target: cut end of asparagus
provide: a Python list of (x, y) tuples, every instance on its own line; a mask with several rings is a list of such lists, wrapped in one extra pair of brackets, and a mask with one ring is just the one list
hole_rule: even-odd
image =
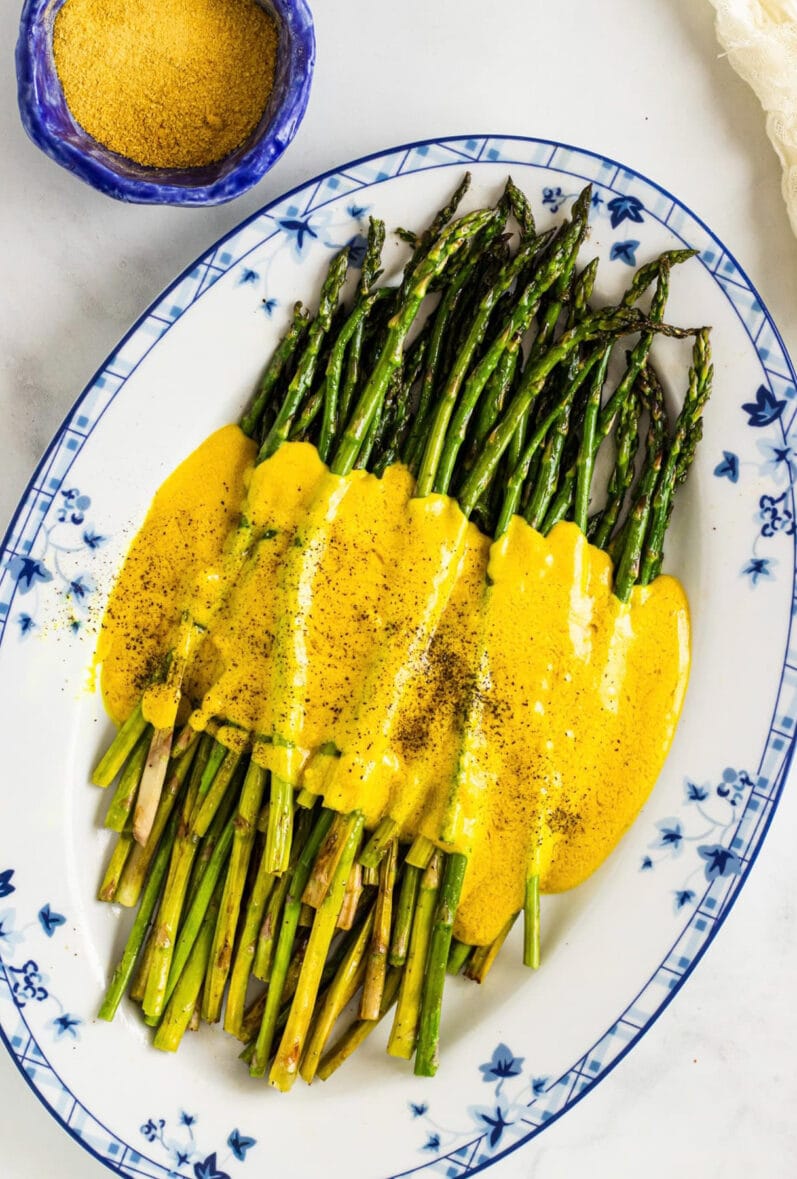
[(161, 797), (170, 759), (174, 728), (155, 730), (153, 735), (138, 791), (133, 824), (133, 835), (138, 845), (145, 846), (150, 836)]

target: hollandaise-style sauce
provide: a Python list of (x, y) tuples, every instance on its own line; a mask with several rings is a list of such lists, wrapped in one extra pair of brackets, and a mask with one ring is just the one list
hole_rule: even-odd
[(213, 434), (160, 488), (111, 593), (98, 648), (106, 707), (120, 722), (143, 694), (144, 715), (158, 728), (168, 723), (177, 701), (165, 701), (163, 684), (171, 650), (190, 650), (180, 703), (184, 720), (234, 748), (249, 748), (256, 761), (293, 785), (318, 793), (333, 810), (362, 812), (369, 828), (388, 815), (403, 838), (423, 834), (445, 849), (464, 853), (469, 861), (454, 933), (469, 944), (488, 944), (523, 903), (526, 877), (537, 873), (544, 891), (571, 889), (603, 862), (633, 821), (660, 773), (682, 706), (690, 666), (688, 604), (679, 581), (663, 575), (622, 603), (613, 595), (611, 560), (570, 523), (558, 524), (546, 538), (516, 516), (503, 536), (493, 542), (465, 519), (455, 501), (439, 494), (415, 499), (413, 479), (404, 466), (391, 466), (381, 478), (358, 470), (345, 477), (332, 474), (309, 443), (289, 443), (256, 467), (253, 444), (233, 425)]

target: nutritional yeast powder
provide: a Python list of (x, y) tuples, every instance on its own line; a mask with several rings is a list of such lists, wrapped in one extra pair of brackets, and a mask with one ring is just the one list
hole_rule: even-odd
[(79, 125), (102, 145), (142, 165), (167, 168), (199, 167), (223, 158), (241, 144), (259, 123), (273, 86), (278, 37), (274, 18), (255, 0), (67, 0), (55, 18), (53, 47), (56, 66), (69, 109)]

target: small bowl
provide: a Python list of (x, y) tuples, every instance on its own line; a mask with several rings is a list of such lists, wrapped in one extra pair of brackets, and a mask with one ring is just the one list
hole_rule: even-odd
[(264, 0), (264, 5), (279, 24), (279, 39), (274, 86), (261, 121), (247, 141), (220, 162), (197, 168), (147, 168), (103, 147), (77, 124), (68, 109), (56, 69), (52, 45), (55, 14), (66, 0), (25, 0), (16, 52), (19, 109), (26, 132), (42, 151), (87, 183), (114, 198), (128, 202), (181, 205), (203, 205), (224, 203), (252, 188), (275, 163), (295, 135), (307, 105), (315, 57), (315, 42), (312, 18), (305, 0)]

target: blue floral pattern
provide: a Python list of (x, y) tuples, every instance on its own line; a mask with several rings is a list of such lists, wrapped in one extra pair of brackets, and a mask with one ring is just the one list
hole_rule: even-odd
[(199, 1119), (197, 1115), (181, 1110), (172, 1123), (163, 1118), (150, 1117), (140, 1126), (140, 1133), (149, 1145), (158, 1147), (168, 1160), (169, 1175), (175, 1177), (187, 1175), (194, 1179), (233, 1179), (226, 1169), (230, 1162), (242, 1163), (246, 1161), (248, 1152), (256, 1145), (257, 1139), (244, 1135), (237, 1127), (231, 1131), (226, 1141), (227, 1152), (222, 1155), (216, 1150), (209, 1152), (199, 1147), (196, 1128)]
[[(58, 1009), (58, 1014), (51, 1019), (48, 1024), (53, 1040), (57, 1041), (66, 1036), (74, 1041), (80, 1039), (78, 1030), (84, 1022), (82, 1018), (68, 1011), (53, 992), (48, 978), (41, 969), (38, 958), (18, 953), (21, 947), (30, 945), (31, 935), (36, 929), (48, 939), (52, 939), (60, 927), (66, 924), (66, 916), (53, 911), (48, 903), (39, 909), (35, 920), (18, 926), (16, 909), (0, 910), (0, 982), (4, 983), (16, 1008), (21, 1011), (32, 1004), (41, 1005), (46, 1003)], [(9, 868), (0, 871), (0, 897), (7, 897), (16, 891), (16, 885), (12, 881), (16, 870)]]
[(632, 195), (626, 194), (607, 201), (607, 210), (609, 214), (612, 229), (616, 229), (626, 220), (640, 224), (643, 222), (644, 205), (640, 199)]
[(53, 519), (43, 525), (34, 544), (23, 543), (24, 552), (11, 552), (5, 556), (4, 566), (14, 583), (17, 594), (25, 600), (25, 607), (15, 615), (19, 638), (25, 638), (40, 627), (39, 614), (44, 600), (41, 595), (45, 587), (52, 598), (51, 606), (55, 607), (57, 621), (66, 633), (77, 633), (89, 622), (96, 585), (89, 569), (98, 552), (108, 539), (85, 517), (92, 505), (92, 499), (75, 486), (60, 490)]
[(741, 817), (754, 784), (749, 772), (728, 767), (724, 770), (718, 783), (699, 783), (687, 778), (684, 783), (684, 816), (661, 819), (654, 824), (658, 833), (649, 846), (650, 851), (641, 858), (640, 870), (648, 872), (665, 859), (681, 856), (687, 848), (693, 848), (699, 862), (687, 858), (691, 869), (682, 886), (673, 892), (675, 914), (686, 907), (700, 904), (698, 889), (702, 876), (703, 888), (719, 878), (742, 875), (743, 863), (733, 846)]
[[(333, 205), (311, 211), (295, 201), (285, 207), (283, 214), (274, 219), (278, 232), (265, 240), (266, 249), (242, 261), (237, 268), (237, 285), (246, 291), (253, 288), (261, 292), (260, 308), (270, 319), (281, 303), (269, 287), (270, 274), (276, 260), (284, 250), (304, 261), (319, 251), (336, 252), (348, 246), (350, 267), (357, 269), (362, 267), (367, 245), (366, 230), (371, 205), (351, 202), (343, 209)], [(352, 233), (352, 223), (356, 223), (357, 231)]]
[(636, 252), (641, 244), (639, 240), (631, 239), (613, 243), (610, 250), (610, 260), (620, 260), (632, 268), (637, 265)]
[(410, 1102), (409, 1110), (412, 1120), (420, 1121), (423, 1136), (418, 1148), (421, 1154), (435, 1154), (441, 1175), (460, 1174), (460, 1170), (448, 1171), (454, 1159), (468, 1159), (471, 1167), (479, 1160), (480, 1167), (528, 1130), (530, 1109), (538, 1096), (545, 1092), (549, 1080), (525, 1073), (523, 1056), (516, 1056), (505, 1043), (499, 1043), (490, 1059), (478, 1067), (484, 1081), (493, 1088), (487, 1101), (468, 1107), (469, 1126), (458, 1133), (436, 1121), (429, 1102)]
[[(80, 631), (90, 620), (97, 595), (94, 558), (106, 543), (108, 531), (93, 517), (92, 488), (83, 487), (71, 467), (135, 367), (210, 288), (224, 279), (244, 308), (268, 317), (285, 310), (284, 293), (272, 278), (271, 263), (276, 252), (320, 270), (331, 252), (348, 244), (359, 263), (370, 209), (378, 202), (379, 185), (401, 174), (449, 167), (454, 175), (483, 161), (521, 168), (527, 190), (537, 178), (545, 210), (560, 213), (589, 178), (593, 179), (592, 218), (616, 266), (623, 270), (647, 248), (652, 232), (663, 225), (679, 243), (700, 249), (700, 264), (724, 292), (759, 366), (737, 411), (750, 445), (724, 439), (713, 460), (717, 494), (746, 495), (754, 543), (739, 572), (756, 594), (772, 593), (794, 568), (795, 375), (775, 331), (745, 275), (719, 241), (666, 192), (610, 160), (558, 144), (526, 139), (476, 137), (422, 144), (377, 156), (315, 181), (269, 207), (218, 244), (165, 293), (86, 390), (46, 454), (16, 516), (0, 564), (0, 639), (34, 649), (29, 636), (41, 633), (44, 608), (56, 604), (69, 629)], [(434, 1120), (434, 1099), (414, 1101), (407, 1112), (417, 1130), (418, 1170), (456, 1179), (479, 1170), (559, 1117), (630, 1049), (685, 978), (719, 926), (746, 873), (776, 805), (793, 750), (797, 713), (794, 688), (784, 675), (757, 767), (744, 780), (687, 783), (677, 815), (660, 817), (642, 861), (646, 881), (661, 881), (667, 857), (677, 886), (671, 897), (676, 932), (669, 954), (620, 1016), (565, 1074), (518, 1053), (519, 1044), (503, 1044), (471, 1072), (470, 1096), (456, 1131)], [(135, 1158), (135, 1173), (145, 1179), (162, 1179), (167, 1172), (189, 1179), (231, 1176), (256, 1147), (245, 1127), (236, 1127), (200, 1144), (194, 1127), (208, 1125), (200, 1111), (170, 1120), (141, 1116), (153, 1137), (125, 1142), (95, 1118), (47, 1059), (50, 1045), (79, 1048), (86, 1015), (73, 997), (60, 1004), (46, 975), (49, 951), (60, 945), (69, 908), (60, 895), (37, 896), (24, 917), (15, 872), (0, 863), (0, 1019), (10, 1049), (56, 1117), (120, 1174), (120, 1158)], [(26, 1017), (47, 1013), (34, 1037)], [(142, 1144), (161, 1158), (142, 1157)]]
[(714, 475), (721, 478), (726, 478), (732, 483), (737, 483), (739, 478), (739, 458), (735, 453), (728, 451), (723, 451), (723, 457), (721, 461), (714, 469)]
[(412, 1119), (421, 1123), (423, 1137), (417, 1148), (421, 1154), (436, 1156), (440, 1175), (451, 1176), (470, 1173), (451, 1166), (466, 1159), (470, 1169), (483, 1166), (524, 1135), (535, 1121), (535, 1108), (552, 1087), (550, 1078), (529, 1072), (524, 1067), (526, 1058), (516, 1055), (506, 1043), (498, 1043), (489, 1060), (477, 1066), (483, 1081), (493, 1088), (488, 1099), (468, 1108), (468, 1125), (458, 1132), (436, 1121), (429, 1103), (410, 1103), (409, 1109)]
[(755, 448), (760, 458), (743, 460), (738, 453), (724, 450), (713, 472), (716, 477), (737, 485), (748, 471), (752, 473), (758, 489), (762, 479), (775, 483), (780, 494), (765, 493), (758, 495), (755, 517), (755, 532), (750, 556), (740, 569), (740, 575), (748, 580), (751, 587), (774, 580), (778, 560), (771, 553), (770, 542), (780, 536), (792, 539), (797, 529), (794, 499), (794, 483), (797, 472), (797, 453), (791, 445), (795, 416), (784, 426), (784, 413), (794, 396), (794, 386), (788, 386), (780, 398), (767, 385), (759, 385), (752, 401), (742, 403), (741, 408), (747, 419), (747, 424), (756, 431), (765, 429), (772, 432), (768, 437), (755, 439)]
[(743, 404), (742, 409), (748, 415), (750, 427), (763, 428), (776, 422), (782, 415), (787, 403), (785, 399), (779, 400), (775, 397), (771, 390), (764, 386), (760, 386), (756, 392), (755, 401)]
[[(0, 910), (0, 984), (4, 984), (17, 1010), (23, 1012), (32, 1005), (54, 1007), (58, 1010), (46, 1023), (53, 1043), (66, 1042), (79, 1043), (84, 1017), (66, 1008), (53, 992), (50, 981), (41, 969), (38, 958), (30, 956), (34, 931), (46, 939), (54, 938), (68, 919), (46, 902), (38, 911), (35, 919), (19, 927), (15, 909)], [(201, 1149), (196, 1134), (197, 1115), (181, 1110), (171, 1125), (163, 1118), (148, 1117), (140, 1126), (141, 1137), (151, 1146), (157, 1146), (168, 1160), (168, 1175), (177, 1179), (233, 1179), (227, 1168), (230, 1163), (244, 1163), (258, 1140), (236, 1127), (231, 1130), (226, 1140), (224, 1151)], [(0, 871), (0, 886), (7, 897), (17, 890), (13, 880), (16, 870), (9, 868)], [(45, 1059), (40, 1049), (38, 1058)]]

